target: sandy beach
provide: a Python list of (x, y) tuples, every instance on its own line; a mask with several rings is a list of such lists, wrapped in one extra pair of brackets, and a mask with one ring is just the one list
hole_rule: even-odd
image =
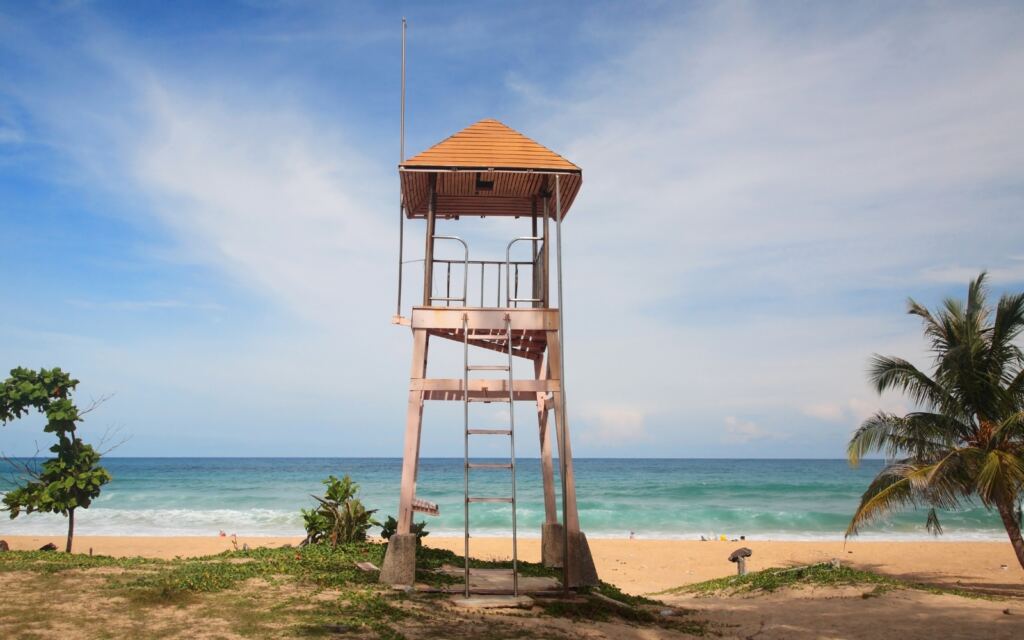
[[(1009, 544), (1000, 542), (933, 541), (809, 542), (778, 541), (708, 542), (680, 540), (598, 539), (589, 541), (600, 576), (630, 594), (649, 594), (682, 585), (735, 574), (735, 565), (727, 561), (728, 553), (740, 546), (748, 546), (753, 552), (747, 567), (752, 571), (770, 567), (798, 566), (840, 558), (843, 564), (907, 580), (990, 591), (1024, 594), (1024, 572), (1017, 564)], [(168, 559), (216, 554), (234, 548), (230, 537), (152, 537), (78, 536), (75, 548), (77, 552), (117, 556), (138, 556)], [(471, 555), (484, 559), (505, 559), (510, 557), (510, 540), (503, 538), (474, 538), (471, 544)], [(60, 536), (10, 536), (5, 538), (15, 550), (37, 549), (48, 542), (64, 546)], [(277, 547), (301, 542), (300, 537), (238, 537), (237, 545)], [(519, 557), (526, 561), (540, 561), (540, 540), (531, 538), (519, 540)], [(430, 536), (424, 540), (428, 546), (462, 552), (463, 538)]]

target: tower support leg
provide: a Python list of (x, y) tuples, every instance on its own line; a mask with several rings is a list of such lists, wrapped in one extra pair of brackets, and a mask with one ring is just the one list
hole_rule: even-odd
[[(541, 529), (541, 537), (542, 563), (548, 567), (561, 567), (563, 563), (563, 544), (564, 536), (561, 525), (558, 521), (551, 443), (549, 432), (549, 416), (550, 408), (546, 392), (539, 392), (537, 396), (537, 411), (539, 430), (541, 465), (545, 513), (545, 519)], [(546, 362), (538, 359), (535, 363), (535, 375), (537, 379), (545, 379), (549, 378)]]
[[(553, 395), (553, 409), (556, 425), (556, 438), (559, 450), (559, 456), (565, 475), (564, 481), (565, 521), (563, 525), (568, 530), (564, 540), (568, 542), (568, 553), (564, 555), (569, 564), (567, 572), (569, 587), (590, 586), (598, 584), (598, 576), (585, 534), (580, 530), (574, 478), (571, 447), (562, 391), (555, 391)], [(548, 355), (549, 369), (551, 377), (561, 380), (561, 363), (559, 357), (559, 347), (557, 333), (551, 332), (548, 336)]]
[[(411, 531), (420, 445), (424, 397), (422, 391), (409, 390), (398, 521), (397, 532), (388, 540), (388, 547), (380, 575), (380, 581), (389, 584), (413, 584), (415, 580), (416, 558), (416, 536)], [(426, 370), (427, 341), (428, 337), (425, 331), (417, 330), (414, 334), (413, 358), (411, 376), (412, 380), (424, 378)]]

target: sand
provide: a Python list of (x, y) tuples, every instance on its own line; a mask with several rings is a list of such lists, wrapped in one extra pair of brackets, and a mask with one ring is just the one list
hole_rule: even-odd
[[(94, 536), (84, 535), (75, 537), (73, 550), (77, 553), (89, 553), (91, 549), (94, 554), (118, 557), (131, 557), (136, 556), (161, 559), (173, 559), (177, 557), (193, 557), (211, 555), (234, 549), (231, 537), (207, 536), (187, 536), (173, 537), (151, 536)], [(7, 540), (13, 550), (36, 550), (47, 543), (53, 543), (61, 550), (65, 549), (66, 539), (61, 536), (4, 536), (0, 533), (0, 538)], [(303, 537), (268, 537), (250, 536), (237, 538), (237, 548), (241, 549), (246, 543), (251, 547), (279, 547), (286, 544), (297, 545), (302, 541)]]
[[(729, 553), (742, 545), (754, 551), (747, 568), (752, 571), (770, 567), (803, 565), (838, 558), (847, 565), (904, 579), (944, 585), (1024, 594), (1024, 571), (1019, 566), (1008, 543), (927, 541), (913, 542), (802, 542), (780, 541), (708, 542), (676, 540), (591, 539), (590, 544), (600, 576), (629, 593), (646, 594), (735, 573), (735, 565), (726, 560)], [(116, 537), (83, 535), (76, 538), (75, 550), (79, 552), (118, 556), (139, 556), (159, 558), (187, 557), (213, 554), (234, 548), (230, 537)], [(471, 545), (471, 555), (485, 559), (501, 559), (511, 557), (510, 540), (499, 538), (473, 538)], [(10, 536), (5, 538), (13, 549), (36, 549), (49, 541), (63, 548), (63, 538), (48, 536)], [(238, 545), (278, 547), (287, 544), (298, 545), (300, 537), (238, 537)], [(519, 539), (519, 557), (527, 561), (539, 561), (539, 539)], [(462, 552), (463, 539), (428, 536), (424, 542), (430, 546)]]
[[(629, 593), (640, 594), (655, 592), (681, 585), (735, 574), (736, 566), (727, 560), (729, 553), (743, 545), (754, 551), (746, 566), (750, 572), (770, 567), (805, 565), (837, 558), (851, 566), (909, 580), (955, 586), (1024, 592), (1024, 572), (1019, 565), (1008, 542), (954, 542), (932, 541), (909, 542), (816, 542), (764, 541), (722, 542), (717, 541), (593, 539), (589, 542), (600, 577)], [(472, 539), (471, 555), (487, 559), (509, 558), (510, 542), (500, 539)], [(519, 556), (526, 561), (539, 561), (539, 539), (519, 540)], [(427, 544), (462, 552), (463, 539), (428, 538)]]

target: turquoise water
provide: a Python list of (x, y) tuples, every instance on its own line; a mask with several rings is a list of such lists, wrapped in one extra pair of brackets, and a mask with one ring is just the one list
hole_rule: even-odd
[[(870, 460), (857, 470), (838, 460), (606, 459), (582, 459), (575, 461), (581, 525), (590, 537), (625, 537), (633, 530), (639, 538), (695, 538), (720, 534), (777, 539), (840, 539), (861, 493), (882, 463)], [(362, 458), (110, 458), (104, 462), (115, 478), (89, 510), (77, 516), (82, 535), (214, 535), (220, 530), (241, 535), (302, 535), (299, 507), (311, 507), (323, 477), (348, 473), (361, 485), (361, 499), (382, 516), (396, 513), (401, 466), (400, 459)], [(424, 518), (433, 534), (462, 534), (462, 459), (426, 459), (421, 462), (417, 495), (440, 504), (441, 516)], [(523, 536), (537, 536), (544, 513), (538, 460), (525, 459), (518, 465), (519, 529)], [(1003, 539), (1004, 535), (997, 517), (978, 507), (942, 517), (948, 539)], [(923, 512), (894, 516), (865, 532), (867, 538), (925, 538)], [(475, 535), (504, 534), (510, 530), (510, 504), (473, 504), (472, 522)], [(12, 521), (0, 518), (0, 534), (60, 534), (65, 524), (61, 517), (35, 514)], [(508, 495), (508, 471), (473, 471), (473, 495)]]

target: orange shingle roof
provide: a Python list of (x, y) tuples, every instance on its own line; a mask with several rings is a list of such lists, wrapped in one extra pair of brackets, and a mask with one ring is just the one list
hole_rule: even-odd
[(425, 151), (401, 163), (400, 167), (419, 168), (445, 168), (522, 169), (575, 172), (581, 171), (579, 167), (556, 153), (495, 119), (484, 119), (456, 133)]

